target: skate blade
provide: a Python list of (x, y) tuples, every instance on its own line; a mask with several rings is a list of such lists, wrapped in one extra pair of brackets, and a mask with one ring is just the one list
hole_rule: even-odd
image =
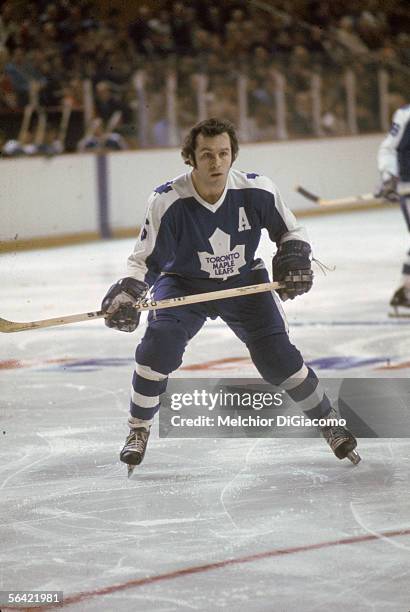
[(131, 477), (134, 471), (136, 466), (134, 465), (127, 464), (127, 472), (128, 478), (132, 478)]
[(361, 460), (361, 458), (357, 451), (353, 450), (347, 454), (348, 459), (355, 465), (357, 465)]

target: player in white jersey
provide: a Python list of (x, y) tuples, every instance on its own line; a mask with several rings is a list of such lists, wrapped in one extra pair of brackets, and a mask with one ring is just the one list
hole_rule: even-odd
[[(395, 202), (399, 201), (407, 226), (410, 232), (410, 105), (406, 105), (394, 113), (391, 127), (389, 133), (380, 145), (378, 153), (378, 168), (381, 175), (382, 184), (377, 196)], [(410, 307), (410, 250), (402, 266), (402, 283), (393, 296), (390, 303), (393, 307), (396, 315), (403, 309), (408, 314)]]
[[(192, 170), (155, 189), (149, 200), (145, 222), (134, 250), (128, 260), (128, 275), (110, 288), (102, 303), (107, 325), (123, 331), (133, 332), (139, 323), (140, 313), (133, 307), (143, 300), (150, 286), (156, 301), (167, 298), (267, 282), (270, 278), (263, 262), (254, 256), (264, 227), (278, 247), (272, 263), (272, 279), (283, 281), (286, 287), (277, 291), (282, 300), (291, 299), (308, 291), (312, 287), (311, 250), (305, 231), (284, 203), (275, 185), (267, 177), (235, 170), (231, 167), (237, 155), (238, 143), (234, 127), (226, 120), (209, 119), (194, 126), (187, 137), (181, 154)], [(238, 337), (246, 344), (253, 362), (263, 378), (271, 384), (280, 385), (294, 401), (298, 402), (308, 418), (324, 418), (337, 416), (312, 369), (306, 366), (300, 353), (290, 342), (278, 298), (272, 291), (235, 298), (159, 310), (148, 316), (148, 327), (136, 351), (136, 366), (133, 375), (129, 422), (130, 432), (119, 458), (131, 468), (143, 460), (153, 419), (160, 406), (160, 395), (165, 391), (168, 375), (180, 366), (186, 345), (201, 328), (207, 318), (220, 316)], [(359, 460), (354, 436), (342, 426), (323, 427), (322, 432), (337, 457), (341, 459), (347, 456), (356, 464)]]

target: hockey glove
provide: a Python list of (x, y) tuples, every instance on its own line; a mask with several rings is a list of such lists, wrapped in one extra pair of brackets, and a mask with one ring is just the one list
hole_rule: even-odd
[(149, 287), (145, 282), (139, 281), (131, 277), (126, 277), (111, 286), (103, 300), (101, 309), (105, 316), (105, 324), (109, 327), (126, 332), (133, 332), (137, 327), (139, 323), (141, 314), (135, 307), (140, 303), (145, 296)]
[(274, 281), (280, 281), (284, 283), (285, 287), (276, 291), (283, 302), (288, 299), (293, 299), (297, 296), (307, 292), (311, 289), (313, 281), (313, 274), (310, 257), (311, 249), (309, 244), (303, 241), (297, 240), (292, 240), (281, 243), (272, 261), (272, 277)]
[(393, 202), (398, 202), (400, 198), (397, 192), (397, 188), (399, 180), (399, 178), (390, 174), (382, 183), (379, 190), (375, 195), (378, 198), (384, 199)]

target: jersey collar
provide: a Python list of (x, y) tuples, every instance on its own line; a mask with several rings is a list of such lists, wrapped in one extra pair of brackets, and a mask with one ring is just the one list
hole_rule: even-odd
[(213, 204), (210, 203), (203, 199), (197, 192), (194, 186), (192, 179), (192, 171), (188, 175), (188, 181), (192, 190), (192, 192), (196, 200), (208, 210), (213, 213), (216, 212), (223, 203), (225, 199), (231, 174), (229, 171), (227, 181), (223, 192), (218, 200)]

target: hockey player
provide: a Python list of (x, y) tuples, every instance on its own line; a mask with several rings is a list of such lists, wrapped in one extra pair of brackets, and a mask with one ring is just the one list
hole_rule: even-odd
[[(277, 292), (281, 300), (292, 299), (310, 290), (312, 285), (311, 250), (305, 231), (286, 207), (275, 185), (267, 177), (235, 170), (231, 167), (238, 154), (238, 142), (233, 125), (226, 120), (208, 119), (191, 128), (183, 147), (182, 156), (192, 170), (156, 188), (150, 198), (145, 222), (134, 250), (128, 260), (128, 274), (111, 287), (102, 302), (106, 325), (127, 332), (135, 331), (140, 319), (140, 312), (134, 308), (145, 296), (150, 286), (155, 300), (252, 284), (268, 282), (268, 273), (262, 261), (254, 257), (263, 228), (267, 229), (271, 240), (277, 244), (277, 250), (272, 263), (273, 280), (284, 281), (285, 287)], [(129, 422), (130, 432), (119, 457), (131, 470), (143, 460), (153, 419), (160, 406), (160, 395), (165, 391), (168, 375), (180, 366), (186, 345), (202, 327), (207, 317), (219, 316), (246, 345), (254, 364), (265, 380), (284, 389), (294, 401), (298, 402), (308, 418), (337, 417), (313, 370), (305, 365), (301, 354), (289, 339), (278, 297), (272, 292), (160, 310), (149, 314), (147, 330), (136, 350), (136, 366), (133, 375)], [(322, 433), (337, 457), (341, 459), (348, 456), (354, 464), (361, 459), (354, 449), (357, 444), (353, 435), (344, 427), (324, 427)]]
[[(410, 105), (406, 105), (395, 112), (389, 133), (380, 145), (378, 153), (378, 168), (381, 175), (382, 183), (379, 192), (375, 195), (394, 202), (399, 202), (408, 228), (410, 232)], [(409, 312), (410, 306), (410, 249), (402, 268), (402, 284), (395, 292), (389, 304), (394, 308), (396, 316), (400, 314), (400, 309), (404, 307), (404, 312)]]

